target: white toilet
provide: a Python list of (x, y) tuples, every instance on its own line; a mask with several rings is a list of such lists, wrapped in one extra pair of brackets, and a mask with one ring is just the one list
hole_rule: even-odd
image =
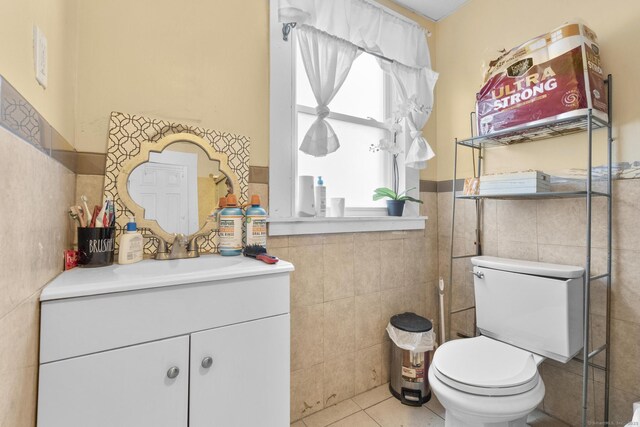
[(473, 426), (510, 427), (526, 426), (527, 415), (533, 411), (544, 398), (545, 387), (536, 367), (547, 357), (565, 363), (582, 350), (583, 334), (583, 268), (579, 267), (479, 256), (472, 259), (473, 267), (477, 325), (482, 336), (451, 341), (440, 346), (435, 352), (428, 376), (431, 388), (446, 411), (445, 427)]

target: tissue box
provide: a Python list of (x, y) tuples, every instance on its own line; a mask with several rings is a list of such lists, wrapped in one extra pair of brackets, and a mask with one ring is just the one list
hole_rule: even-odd
[(503, 174), (489, 175), (482, 176), (480, 179), (480, 186), (479, 195), (495, 195), (522, 194), (545, 192), (551, 192), (550, 179), (550, 175), (544, 173), (539, 171), (528, 171), (526, 172), (520, 172)]
[[(548, 33), (530, 40), (519, 46), (492, 62), (485, 79), (485, 84), (477, 95), (476, 107), (478, 131), (481, 136), (527, 124), (543, 125), (552, 121), (586, 114), (588, 109), (592, 107), (594, 115), (606, 121), (608, 108), (601, 60), (596, 34), (585, 25), (571, 22)], [(573, 129), (578, 127), (576, 123), (567, 123), (562, 129)]]

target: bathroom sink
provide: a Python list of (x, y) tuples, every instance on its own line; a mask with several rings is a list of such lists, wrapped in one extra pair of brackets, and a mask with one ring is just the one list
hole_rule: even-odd
[(115, 265), (112, 273), (125, 278), (133, 276), (161, 276), (167, 274), (194, 273), (206, 271), (210, 271), (213, 269), (223, 269), (238, 265), (242, 262), (242, 258), (238, 257), (206, 256), (202, 256), (198, 258), (170, 260), (166, 261), (146, 260), (137, 265), (133, 270), (130, 265)]
[(254, 259), (241, 256), (231, 257), (225, 257), (218, 255), (204, 255), (198, 258), (162, 261), (150, 260), (145, 260), (136, 264), (122, 265), (115, 264), (107, 267), (91, 268), (76, 268), (64, 273), (64, 280), (55, 279), (43, 290), (40, 300), (44, 301), (147, 289), (206, 282), (212, 282), (229, 279), (293, 271), (293, 266), (285, 260), (273, 265), (268, 265)]

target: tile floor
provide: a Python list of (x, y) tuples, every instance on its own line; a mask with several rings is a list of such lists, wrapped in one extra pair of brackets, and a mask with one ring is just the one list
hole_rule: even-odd
[[(412, 407), (403, 405), (390, 394), (387, 383), (371, 390), (318, 412), (292, 424), (291, 427), (413, 427), (444, 426), (444, 409), (434, 396), (429, 402), (421, 407)], [(529, 416), (528, 422), (531, 427), (567, 427), (567, 425), (539, 411), (535, 412)]]

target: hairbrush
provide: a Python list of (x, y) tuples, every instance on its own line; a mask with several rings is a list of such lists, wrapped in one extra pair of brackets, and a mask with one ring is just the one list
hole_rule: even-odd
[(280, 260), (277, 257), (267, 254), (266, 248), (258, 244), (248, 245), (250, 246), (245, 247), (244, 252), (244, 256), (251, 257), (264, 262), (268, 264), (275, 264)]

